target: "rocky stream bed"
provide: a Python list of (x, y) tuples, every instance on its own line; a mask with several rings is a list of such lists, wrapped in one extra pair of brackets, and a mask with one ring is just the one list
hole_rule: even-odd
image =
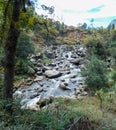
[[(21, 100), (21, 104), (22, 108), (32, 109), (37, 110), (41, 107), (41, 102), (43, 101), (47, 103), (45, 104), (52, 102), (54, 98), (60, 97), (67, 98), (82, 98), (83, 96), (87, 96), (87, 92), (84, 89), (84, 79), (81, 75), (81, 70), (84, 69), (84, 65), (86, 61), (86, 49), (81, 45), (69, 45), (71, 46), (65, 45), (61, 45), (59, 46), (49, 46), (43, 47), (42, 52), (40, 53), (34, 54), (30, 56), (30, 60), (34, 65), (34, 69), (30, 67), (29, 68), (30, 71), (34, 74), (33, 78), (29, 78), (19, 85), (17, 90), (14, 93), (14, 98), (18, 98)], [(50, 63), (43, 63), (42, 60), (42, 55), (43, 55), (50, 59)]]

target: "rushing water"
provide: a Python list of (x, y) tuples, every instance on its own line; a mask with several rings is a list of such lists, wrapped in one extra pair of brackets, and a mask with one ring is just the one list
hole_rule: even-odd
[[(40, 97), (43, 98), (48, 98), (51, 96), (57, 97), (61, 96), (65, 97), (74, 95), (74, 89), (79, 86), (79, 85), (84, 83), (84, 79), (81, 75), (80, 73), (81, 71), (81, 65), (79, 66), (75, 65), (72, 63), (71, 62), (72, 59), (76, 59), (80, 58), (78, 54), (74, 51), (75, 49), (67, 51), (63, 51), (65, 50), (61, 47), (57, 49), (56, 48), (56, 53), (57, 57), (55, 59), (54, 58), (52, 62), (54, 65), (54, 67), (52, 67), (52, 70), (57, 70), (62, 73), (62, 75), (58, 77), (54, 78), (47, 78), (43, 73), (43, 80), (42, 80), (35, 82), (34, 82), (30, 85), (26, 85), (25, 87), (21, 88), (20, 88), (14, 93), (14, 97), (20, 97), (21, 99), (21, 103), (22, 105), (29, 104), (33, 105), (34, 101), (36, 104), (39, 99), (40, 101)], [(80, 49), (79, 47), (77, 48), (82, 50), (80, 51), (83, 51), (82, 46)], [(76, 51), (78, 51), (77, 49)]]

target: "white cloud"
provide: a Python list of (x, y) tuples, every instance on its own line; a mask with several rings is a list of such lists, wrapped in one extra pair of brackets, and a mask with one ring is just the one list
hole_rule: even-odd
[[(62, 17), (64, 21), (64, 22), (69, 25), (76, 25), (81, 22), (81, 23), (84, 22), (88, 22), (87, 19), (88, 18), (98, 18), (103, 17), (116, 16), (115, 7), (116, 9), (116, 0), (61, 0), (63, 1), (59, 0), (37, 0), (42, 4), (44, 4), (48, 6), (54, 6), (55, 8), (55, 15), (57, 20), (57, 17), (61, 19)], [(90, 13), (91, 12), (87, 12), (93, 8), (96, 8), (102, 5), (104, 6), (99, 10), (101, 11)], [(66, 11), (67, 9), (67, 13)]]

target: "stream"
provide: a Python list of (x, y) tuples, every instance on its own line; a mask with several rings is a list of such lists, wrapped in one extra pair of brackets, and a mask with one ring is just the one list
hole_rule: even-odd
[[(35, 67), (33, 71), (34, 71), (34, 79), (28, 79), (25, 84), (20, 85), (18, 89), (14, 92), (14, 98), (20, 99), (22, 108), (33, 109), (38, 109), (38, 105), (41, 100), (43, 99), (47, 99), (60, 97), (67, 98), (78, 98), (82, 96), (87, 96), (87, 92), (84, 91), (84, 79), (81, 75), (81, 70), (84, 69), (84, 65), (86, 61), (86, 49), (81, 45), (69, 45), (71, 46), (65, 45), (61, 45), (59, 46), (55, 46), (43, 47), (42, 52), (37, 54), (30, 57), (30, 61), (34, 63)], [(41, 60), (41, 53), (45, 55), (46, 57), (51, 59), (49, 63), (43, 64)]]

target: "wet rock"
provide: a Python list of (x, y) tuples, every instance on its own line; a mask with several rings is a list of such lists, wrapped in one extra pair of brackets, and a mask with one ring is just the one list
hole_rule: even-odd
[(56, 63), (50, 63), (49, 66), (54, 67), (56, 66)]
[(83, 62), (83, 59), (82, 58), (78, 58), (76, 59), (72, 59), (70, 62), (78, 66), (79, 64), (80, 66)]
[[(59, 83), (59, 88), (61, 88), (63, 90), (71, 90), (67, 85), (66, 83), (61, 83), (60, 85)], [(66, 84), (66, 85), (65, 86), (65, 84)]]
[(59, 71), (53, 70), (46, 70), (45, 73), (46, 77), (51, 78), (56, 78), (61, 76), (62, 75)]
[(40, 70), (41, 71), (37, 71), (36, 74), (39, 76), (43, 74), (44, 73)]
[(30, 99), (32, 99), (40, 95), (38, 93), (34, 93), (34, 94), (30, 96)]
[(42, 81), (44, 78), (43, 76), (37, 76), (34, 80), (34, 82)]
[(44, 91), (42, 87), (40, 86), (33, 88), (33, 91), (37, 93), (37, 94), (43, 91)]
[(46, 71), (47, 70), (51, 70), (53, 68), (49, 66), (50, 67), (46, 66), (43, 66), (42, 70)]
[(43, 54), (41, 53), (37, 53), (34, 58), (38, 60), (38, 59), (42, 59), (43, 58)]
[(39, 62), (38, 61), (36, 66), (38, 67), (42, 67), (43, 65), (43, 64)]
[(33, 53), (30, 58), (31, 59), (37, 60), (42, 58), (43, 57), (42, 53), (38, 53), (34, 55)]
[(36, 64), (37, 63), (35, 59), (31, 58), (30, 57), (30, 61), (34, 64)]
[(36, 110), (40, 110), (40, 106), (37, 104), (41, 98), (41, 96), (38, 96), (25, 103), (25, 105), (24, 105), (20, 108), (25, 109)]
[(40, 99), (37, 103), (40, 107), (41, 108), (42, 108), (49, 104), (53, 103), (54, 99), (53, 95), (52, 97), (51, 95), (50, 97), (46, 99), (47, 98), (43, 99)]
[(87, 96), (89, 94), (87, 92), (83, 91), (81, 94), (81, 96)]
[(45, 50), (45, 52), (44, 53), (47, 58), (54, 59), (55, 57), (55, 53), (54, 52), (49, 50)]
[(17, 91), (13, 94), (13, 97), (17, 99), (18, 98), (22, 98), (23, 93), (19, 90)]

